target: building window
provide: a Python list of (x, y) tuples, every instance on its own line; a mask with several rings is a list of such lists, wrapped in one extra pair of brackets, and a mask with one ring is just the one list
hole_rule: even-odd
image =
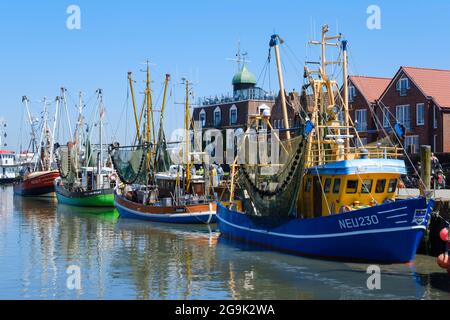
[(219, 107), (217, 107), (214, 112), (214, 124), (216, 127), (221, 125), (221, 111)]
[(437, 115), (437, 108), (435, 104), (433, 107), (433, 126), (435, 130), (438, 126)]
[(397, 122), (398, 122), (408, 129), (411, 129), (410, 109), (410, 106), (408, 105), (401, 105), (396, 107), (396, 116)]
[(348, 88), (349, 102), (353, 102), (355, 97), (356, 97), (356, 91), (354, 86), (349, 86)]
[(383, 110), (383, 127), (386, 128), (390, 127), (390, 118), (389, 107), (384, 107)]
[(367, 110), (365, 109), (355, 110), (356, 122), (357, 120), (356, 127), (357, 131), (362, 132), (368, 131), (367, 130)]
[(202, 109), (199, 115), (199, 120), (201, 124), (202, 127), (205, 127), (206, 125), (206, 113), (204, 109)]
[(406, 136), (405, 141), (404, 147), (407, 152), (414, 153), (418, 153), (419, 149), (419, 136), (417, 135), (413, 135), (415, 136)]
[(233, 105), (230, 109), (230, 125), (236, 125), (237, 123), (237, 109), (236, 105)]
[(401, 78), (397, 83), (397, 91), (399, 92), (400, 96), (406, 96), (407, 94), (408, 89), (410, 89), (409, 79), (407, 78)]
[(425, 124), (425, 120), (424, 118), (425, 114), (424, 109), (424, 103), (420, 103), (416, 105), (416, 125), (418, 126), (422, 126)]

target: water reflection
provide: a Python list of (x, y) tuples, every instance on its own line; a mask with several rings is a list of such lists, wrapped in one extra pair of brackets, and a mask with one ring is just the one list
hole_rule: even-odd
[[(54, 200), (13, 198), (11, 188), (0, 189), (0, 298), (39, 299), (374, 299), (450, 299), (449, 278), (436, 264), (434, 258), (421, 256), (411, 265), (382, 265), (382, 290), (372, 291), (367, 289), (367, 265), (315, 260), (272, 252), (228, 240), (220, 236), (214, 226), (178, 226), (119, 219), (116, 211), (58, 206)], [(80, 266), (82, 275), (82, 290), (74, 291), (67, 289), (67, 267), (73, 265)]]

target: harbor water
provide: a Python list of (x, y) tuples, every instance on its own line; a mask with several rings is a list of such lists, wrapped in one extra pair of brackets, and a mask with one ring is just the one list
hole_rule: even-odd
[[(119, 219), (117, 212), (113, 210), (86, 209), (58, 205), (55, 200), (15, 198), (11, 187), (2, 187), (0, 191), (0, 299), (450, 299), (450, 276), (436, 265), (436, 258), (419, 255), (413, 264), (381, 265), (380, 289), (368, 290), (368, 264), (336, 262), (305, 258), (271, 251), (230, 241), (221, 237), (215, 226), (176, 226)], [(76, 289), (68, 285), (73, 267), (78, 268), (81, 287)]]

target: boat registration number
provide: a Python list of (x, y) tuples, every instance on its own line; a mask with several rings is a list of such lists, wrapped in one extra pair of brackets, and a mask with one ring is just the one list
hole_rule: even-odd
[(366, 216), (351, 218), (339, 220), (339, 226), (341, 230), (355, 229), (358, 228), (370, 226), (379, 224), (379, 220), (378, 216), (374, 215), (370, 215), (372, 216)]

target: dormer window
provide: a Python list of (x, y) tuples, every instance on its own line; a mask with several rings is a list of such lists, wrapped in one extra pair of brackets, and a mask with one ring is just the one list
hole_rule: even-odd
[(201, 124), (201, 125), (203, 129), (206, 125), (206, 113), (204, 109), (202, 109), (199, 115), (199, 120)]
[(220, 107), (217, 107), (214, 112), (214, 126), (216, 126), (217, 127), (221, 125), (221, 111)]
[(405, 77), (403, 78), (401, 78), (397, 83), (397, 91), (399, 92), (400, 96), (405, 96), (407, 95), (407, 91), (411, 88), (410, 87), (409, 79)]
[(353, 102), (355, 97), (356, 97), (356, 90), (354, 86), (350, 85), (348, 88), (349, 102)]
[(230, 125), (236, 125), (237, 123), (237, 109), (236, 105), (233, 105), (230, 109), (230, 115), (229, 113), (230, 121)]

